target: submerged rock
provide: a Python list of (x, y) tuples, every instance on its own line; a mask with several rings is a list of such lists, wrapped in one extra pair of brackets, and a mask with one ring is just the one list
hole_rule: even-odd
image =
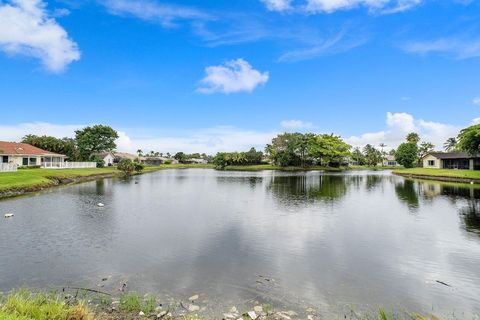
[(259, 305), (254, 307), (254, 311), (257, 313), (259, 313), (263, 312), (263, 307)]

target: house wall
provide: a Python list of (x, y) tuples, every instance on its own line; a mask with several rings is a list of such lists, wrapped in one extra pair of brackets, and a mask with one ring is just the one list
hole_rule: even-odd
[[(38, 166), (42, 165), (42, 158), (46, 158), (42, 156), (22, 155), (9, 155), (9, 163), (12, 163), (17, 165), (18, 166), (24, 166), (23, 162), (23, 158), (28, 158), (29, 160), (29, 165), (34, 166)], [(51, 162), (64, 162), (64, 157), (53, 157)], [(31, 159), (36, 159), (35, 164), (31, 164), (30, 158)], [(50, 157), (47, 157), (49, 161), (50, 161)]]
[(106, 166), (109, 166), (113, 165), (114, 161), (114, 157), (110, 154), (109, 154), (103, 158), (104, 161)]
[[(442, 168), (442, 160), (435, 157), (431, 155), (427, 155), (422, 159), (423, 167), (426, 168), (434, 168), (438, 169)], [(434, 161), (434, 165), (429, 165), (429, 161)]]

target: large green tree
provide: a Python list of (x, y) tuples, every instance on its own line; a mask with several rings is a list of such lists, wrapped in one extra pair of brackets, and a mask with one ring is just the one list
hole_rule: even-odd
[(397, 149), (395, 154), (395, 158), (398, 163), (402, 165), (406, 168), (413, 168), (417, 162), (418, 160), (418, 148), (416, 144), (409, 142), (405, 143), (402, 143)]
[(475, 155), (480, 153), (480, 124), (478, 125), (474, 125), (469, 127), (462, 130), (461, 131), (458, 137), (458, 148), (463, 151), (471, 155)]
[(119, 137), (117, 132), (112, 128), (108, 126), (102, 125), (95, 125), (90, 127), (90, 126), (80, 130), (75, 131), (76, 137), (76, 141), (80, 155), (83, 160), (89, 160), (96, 153), (108, 151), (113, 151), (116, 147), (115, 140)]
[(315, 160), (316, 163), (326, 166), (334, 164), (338, 164), (342, 162), (350, 153), (351, 146), (344, 142), (341, 137), (330, 134), (322, 134), (314, 137), (314, 139), (310, 140), (308, 153), (310, 157)]
[(55, 137), (49, 136), (39, 136), (30, 134), (23, 137), (22, 143), (26, 143), (41, 149), (60, 154), (68, 156), (68, 160), (73, 161), (77, 160), (79, 157), (79, 153), (74, 139), (68, 138), (59, 139)]

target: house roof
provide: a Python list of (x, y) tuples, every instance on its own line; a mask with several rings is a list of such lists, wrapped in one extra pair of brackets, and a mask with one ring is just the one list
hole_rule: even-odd
[(476, 158), (480, 157), (480, 155), (470, 155), (464, 152), (448, 152), (450, 153), (442, 152), (433, 152), (428, 154), (429, 155), (431, 155), (439, 159), (467, 159)]
[(394, 155), (386, 155), (384, 158), (385, 160), (390, 161), (396, 161), (396, 159)]
[(114, 152), (114, 156), (117, 158), (124, 159), (136, 160), (134, 159), (140, 158), (136, 155), (124, 152)]
[(0, 141), (0, 154), (7, 155), (25, 155), (46, 156), (44, 155), (51, 156), (61, 156), (66, 157), (63, 155), (44, 150), (33, 146), (29, 144), (22, 143), (10, 142)]
[(115, 157), (113, 153), (111, 152), (102, 152), (95, 154), (95, 155), (99, 157), (104, 158), (109, 155), (112, 155), (110, 156)]

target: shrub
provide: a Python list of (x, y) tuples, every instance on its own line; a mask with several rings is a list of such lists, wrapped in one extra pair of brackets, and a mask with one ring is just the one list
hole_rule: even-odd
[(145, 165), (139, 162), (135, 162), (133, 163), (135, 172), (139, 173), (139, 172), (143, 171), (145, 166), (143, 166)]
[(130, 176), (135, 169), (135, 165), (134, 164), (131, 160), (127, 159), (124, 159), (120, 161), (117, 166), (117, 169), (123, 172), (125, 176)]

